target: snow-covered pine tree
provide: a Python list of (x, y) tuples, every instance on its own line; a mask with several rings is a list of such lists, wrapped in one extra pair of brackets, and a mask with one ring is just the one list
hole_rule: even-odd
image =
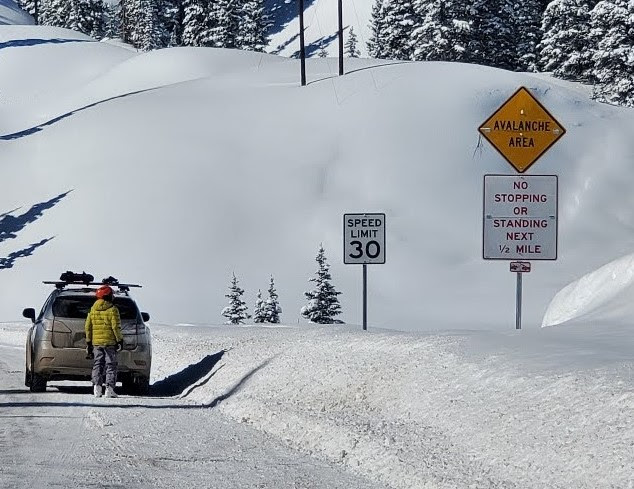
[(67, 19), (66, 18), (65, 27), (70, 29), (90, 35), (98, 39), (103, 38), (104, 28), (104, 8), (102, 0), (71, 0), (68, 2), (70, 6)]
[(227, 318), (226, 324), (242, 324), (244, 320), (250, 318), (250, 316), (247, 312), (248, 308), (246, 304), (242, 299), (244, 293), (244, 289), (240, 288), (238, 284), (238, 280), (234, 274), (233, 274), (231, 283), (229, 287), (229, 293), (225, 295), (229, 300), (229, 306), (223, 308), (221, 315)]
[(121, 38), (121, 28), (119, 12), (119, 4), (104, 3), (104, 37), (114, 39)]
[(591, 36), (596, 43), (593, 55), (594, 66), (592, 70), (592, 77), (596, 82), (594, 95), (598, 100), (613, 104), (634, 107), (634, 0), (608, 0), (598, 2), (591, 12)]
[(414, 60), (414, 44), (412, 38), (412, 34), (416, 26), (420, 24), (420, 20), (416, 14), (413, 4), (413, 0), (391, 0), (384, 5), (383, 20), (381, 26), (383, 32), (379, 35), (379, 39), (382, 44), (381, 50), (387, 59), (410, 60)]
[(233, 48), (237, 47), (237, 38), (239, 30), (239, 12), (237, 0), (215, 0), (209, 4), (208, 25), (208, 34), (204, 42), (208, 46), (228, 48)]
[(301, 315), (314, 323), (322, 324), (339, 323), (343, 322), (334, 318), (341, 313), (341, 307), (337, 296), (342, 294), (336, 290), (330, 281), (332, 280), (323, 245), (320, 245), (316, 259), (318, 266), (315, 276), (308, 280), (315, 283), (315, 289), (304, 293), (309, 303), (301, 308)]
[(260, 288), (258, 291), (254, 307), (253, 319), (254, 323), (262, 323), (266, 322), (265, 302), (262, 298)]
[(271, 276), (268, 291), (268, 297), (265, 303), (264, 309), (265, 311), (266, 322), (276, 324), (280, 323), (280, 314), (282, 313), (282, 309), (279, 304), (279, 298), (275, 288), (273, 275)]
[(141, 7), (143, 14), (143, 22), (141, 28), (141, 35), (139, 48), (145, 51), (149, 51), (161, 48), (162, 46), (162, 30), (159, 18), (159, 6), (156, 0), (141, 0)]
[(183, 21), (182, 44), (185, 46), (203, 46), (205, 38), (208, 36), (208, 14), (206, 8), (207, 3), (200, 0), (183, 0), (183, 8), (184, 16)]
[(156, 0), (158, 5), (158, 10), (157, 8), (159, 26), (160, 40), (161, 47), (172, 47), (180, 45), (182, 34), (182, 26), (184, 14), (182, 1), (178, 0)]
[(535, 71), (537, 67), (537, 46), (541, 37), (541, 32), (542, 10), (539, 0), (523, 0), (514, 5), (513, 9), (514, 13), (511, 18), (513, 22), (517, 65), (513, 68), (520, 71)]
[(443, 61), (466, 61), (469, 54), (467, 50), (471, 28), (471, 24), (467, 19), (467, 10), (462, 0), (415, 0), (414, 5), (417, 15), (421, 20), (420, 24), (416, 26), (412, 33), (412, 41), (414, 45), (414, 59), (418, 60)]
[(348, 31), (348, 36), (344, 48), (345, 48), (345, 52), (348, 57), (354, 58), (358, 58), (361, 54), (357, 46), (358, 42), (356, 34), (355, 34), (352, 25)]
[(68, 0), (48, 0), (42, 3), (42, 11), (40, 15), (40, 24), (61, 27), (67, 27), (67, 22), (70, 14), (71, 4)]
[(18, 4), (21, 9), (28, 13), (34, 18), (35, 24), (39, 24), (38, 18), (41, 12), (42, 6), (42, 0), (18, 0)]
[(382, 59), (386, 57), (383, 47), (384, 43), (382, 37), (384, 29), (383, 27), (385, 22), (385, 7), (384, 9), (385, 0), (375, 0), (375, 2), (372, 9), (370, 23), (371, 36), (367, 43), (368, 54), (372, 57)]
[(575, 81), (590, 81), (593, 64), (592, 57), (594, 50), (594, 46), (590, 36), (590, 12), (597, 0), (554, 0), (547, 7), (542, 18), (542, 38), (537, 47), (538, 58), (537, 65), (540, 71), (552, 72), (557, 77)]
[(469, 12), (472, 23), (468, 49), (470, 62), (512, 70), (516, 69), (518, 65), (514, 23), (514, 4), (512, 0), (474, 0)]
[(262, 52), (268, 43), (267, 38), (267, 32), (271, 23), (269, 17), (265, 14), (265, 10), (263, 0), (244, 0), (242, 4), (239, 8), (238, 17), (238, 29), (236, 37), (236, 47), (241, 49)]
[(142, 28), (144, 17), (141, 4), (141, 0), (120, 0), (120, 11), (119, 9), (122, 37), (123, 41), (132, 45), (138, 48), (140, 46), (142, 35)]

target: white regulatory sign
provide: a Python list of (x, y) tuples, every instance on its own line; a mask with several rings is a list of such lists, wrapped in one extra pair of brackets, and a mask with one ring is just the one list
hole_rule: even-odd
[(503, 260), (557, 260), (558, 205), (558, 180), (556, 175), (515, 176), (507, 175), (484, 175), (483, 258)]
[(344, 214), (343, 223), (344, 249), (344, 264), (385, 264), (385, 213), (357, 213), (355, 214)]

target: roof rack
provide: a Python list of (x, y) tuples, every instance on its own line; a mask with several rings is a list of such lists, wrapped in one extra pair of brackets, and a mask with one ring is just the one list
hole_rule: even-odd
[(43, 281), (44, 284), (53, 285), (58, 289), (63, 289), (69, 285), (77, 285), (94, 286), (109, 285), (115, 287), (124, 292), (128, 292), (130, 288), (140, 288), (142, 285), (134, 284), (120, 283), (117, 279), (111, 276), (105, 278), (100, 282), (95, 282), (93, 275), (82, 272), (81, 274), (70, 271), (61, 274), (59, 281)]

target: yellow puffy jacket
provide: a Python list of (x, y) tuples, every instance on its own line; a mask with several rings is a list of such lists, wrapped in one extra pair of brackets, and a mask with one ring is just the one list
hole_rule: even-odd
[(113, 346), (124, 339), (121, 330), (120, 316), (118, 309), (113, 303), (106, 301), (102, 299), (98, 299), (93, 305), (87, 317), (85, 324), (86, 342), (91, 342), (95, 346)]

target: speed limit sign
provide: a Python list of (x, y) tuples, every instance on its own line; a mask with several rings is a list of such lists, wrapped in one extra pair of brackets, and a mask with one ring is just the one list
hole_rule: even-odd
[(385, 213), (359, 213), (357, 214), (344, 214), (344, 264), (385, 264)]

